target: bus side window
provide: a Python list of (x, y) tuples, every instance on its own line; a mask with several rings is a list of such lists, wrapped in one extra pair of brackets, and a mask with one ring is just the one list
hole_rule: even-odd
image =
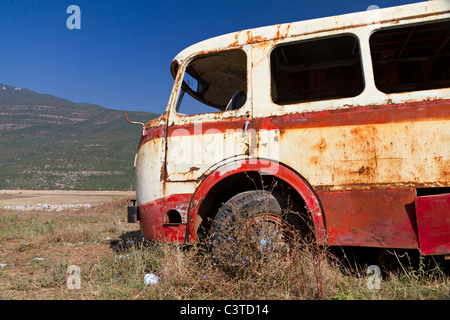
[(450, 20), (434, 23), (425, 23), (401, 27), (383, 29), (372, 34), (370, 38), (371, 53), (374, 71), (375, 83), (378, 89), (385, 93), (394, 93), (445, 88), (450, 87)]
[(323, 100), (337, 99), (357, 96), (363, 91), (364, 86), (358, 37), (348, 34), (340, 36), (310, 40), (285, 44), (275, 47), (270, 55), (272, 90), (271, 94), (273, 102), (281, 105)]

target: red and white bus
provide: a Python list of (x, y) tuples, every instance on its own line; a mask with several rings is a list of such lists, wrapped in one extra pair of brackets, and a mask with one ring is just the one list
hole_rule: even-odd
[(321, 243), (333, 246), (358, 246), (392, 248), (417, 248), (425, 255), (450, 255), (450, 1), (430, 1), (414, 4), (252, 29), (219, 36), (190, 46), (175, 57), (171, 65), (174, 84), (166, 112), (144, 125), (135, 161), (137, 215), (142, 233), (148, 240), (195, 243), (204, 232), (214, 232), (215, 220), (230, 221), (226, 216), (243, 214), (245, 219), (273, 225), (276, 231), (286, 218), (285, 211), (296, 211), (311, 224), (298, 224), (298, 232), (312, 232)]

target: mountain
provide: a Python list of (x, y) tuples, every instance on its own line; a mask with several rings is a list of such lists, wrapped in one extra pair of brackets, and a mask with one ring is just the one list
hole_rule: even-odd
[[(137, 125), (131, 125), (126, 121), (123, 111), (107, 109), (97, 105), (85, 103), (77, 103), (47, 94), (37, 93), (27, 89), (0, 84), (0, 189), (65, 190), (129, 190), (134, 179), (133, 166), (134, 158), (142, 128)], [(144, 123), (157, 117), (159, 114), (143, 112), (127, 112), (130, 119)]]

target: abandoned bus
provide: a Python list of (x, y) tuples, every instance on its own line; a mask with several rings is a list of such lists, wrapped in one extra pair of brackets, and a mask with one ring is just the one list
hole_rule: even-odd
[(249, 224), (257, 224), (267, 231), (264, 236), (282, 244), (286, 221), (300, 234), (312, 234), (321, 243), (333, 246), (355, 246), (418, 249), (425, 255), (450, 255), (450, 1), (430, 1), (414, 4), (252, 29), (219, 36), (190, 46), (175, 57), (170, 68), (175, 81), (166, 111), (159, 117), (144, 125), (135, 159), (136, 201), (137, 216), (142, 234), (149, 240), (173, 242), (196, 242), (207, 233), (223, 236), (219, 222), (240, 228)]

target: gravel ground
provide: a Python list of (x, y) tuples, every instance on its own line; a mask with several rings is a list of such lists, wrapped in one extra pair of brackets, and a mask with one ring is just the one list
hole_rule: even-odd
[(8, 210), (27, 211), (37, 210), (38, 211), (60, 211), (66, 209), (77, 209), (83, 207), (90, 207), (99, 205), (103, 203), (111, 202), (114, 198), (126, 196), (134, 198), (135, 193), (128, 191), (52, 191), (30, 190), (0, 190), (0, 209)]

